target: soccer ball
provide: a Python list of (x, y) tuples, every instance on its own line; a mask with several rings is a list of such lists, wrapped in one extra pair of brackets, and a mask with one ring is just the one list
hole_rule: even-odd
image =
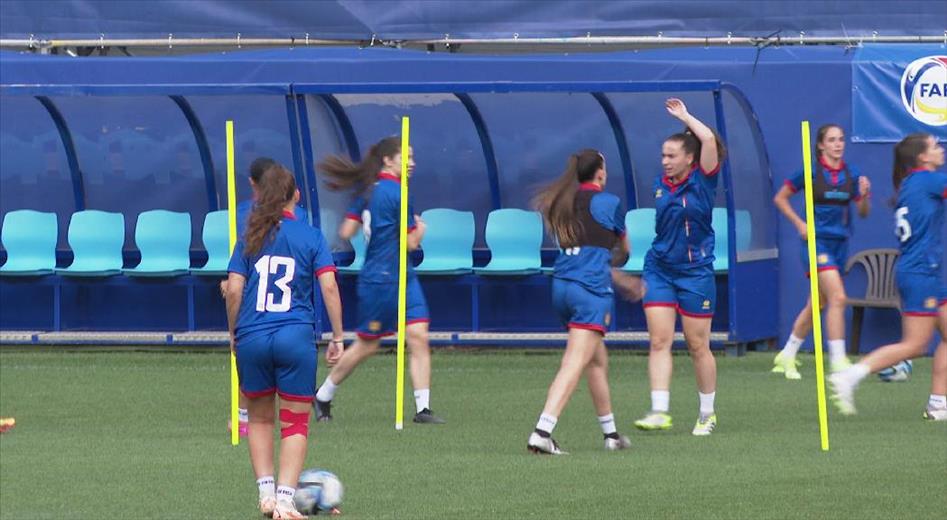
[(342, 502), (343, 494), (343, 485), (336, 475), (328, 471), (320, 469), (310, 469), (302, 472), (299, 478), (294, 500), (297, 510), (301, 513), (308, 515), (314, 515), (320, 512), (332, 512)]
[(913, 364), (911, 360), (906, 360), (895, 364), (878, 372), (878, 377), (885, 382), (895, 382), (908, 380), (913, 370)]

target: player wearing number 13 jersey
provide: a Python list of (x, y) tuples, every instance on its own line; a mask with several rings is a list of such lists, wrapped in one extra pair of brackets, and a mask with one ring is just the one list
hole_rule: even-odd
[(941, 340), (935, 352), (932, 370), (931, 394), (924, 415), (926, 419), (947, 422), (947, 297), (941, 265), (943, 252), (941, 242), (944, 214), (943, 202), (947, 195), (947, 174), (937, 170), (944, 165), (944, 149), (931, 134), (918, 133), (907, 136), (895, 148), (893, 181), (897, 194), (895, 213), (895, 229), (902, 253), (896, 264), (895, 275), (901, 301), (903, 335), (900, 342), (878, 348), (847, 370), (830, 377), (839, 410), (846, 414), (855, 414), (854, 391), (864, 377), (904, 360), (924, 355), (935, 329), (939, 329)]
[[(227, 314), (242, 392), (248, 398), (250, 455), (258, 486), (261, 512), (276, 519), (305, 519), (293, 506), (295, 487), (306, 455), (310, 406), (314, 398), (317, 351), (314, 341), (315, 310), (312, 301), (314, 275), (318, 280), (335, 339), (325, 355), (330, 365), (342, 355), (341, 305), (335, 278), (335, 267), (325, 239), (318, 230), (296, 219), (292, 211), (299, 197), (292, 174), (278, 164), (267, 167), (257, 188), (259, 196), (249, 219), (246, 233), (238, 242), (228, 267)], [(279, 418), (281, 425), (280, 463), (278, 478), (274, 480), (274, 463), (272, 449), (275, 410), (273, 395), (280, 395)]]

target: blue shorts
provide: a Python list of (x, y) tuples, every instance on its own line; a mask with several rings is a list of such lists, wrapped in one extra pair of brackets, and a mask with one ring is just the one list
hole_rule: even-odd
[[(848, 240), (836, 238), (819, 238), (817, 235), (816, 244), (817, 271), (820, 272), (830, 270), (842, 271), (847, 261), (848, 255)], [(809, 277), (808, 247), (806, 241), (801, 241), (800, 253), (805, 276)]]
[[(357, 290), (358, 298), (358, 325), (356, 332), (359, 338), (372, 340), (396, 334), (397, 328), (398, 296), (398, 284), (359, 283)], [(430, 322), (428, 308), (418, 277), (408, 278), (406, 293), (406, 325)]]
[(314, 334), (314, 327), (310, 324), (295, 324), (283, 326), (270, 333), (259, 334), (246, 339), (238, 339), (235, 348), (238, 373), (242, 392), (250, 399), (278, 393), (281, 399), (290, 401), (311, 402), (314, 397), (318, 354)]
[(904, 316), (938, 316), (939, 307), (947, 303), (947, 288), (940, 276), (936, 274), (914, 273), (907, 273), (897, 272), (896, 277), (897, 284), (901, 299), (901, 311)]
[(679, 271), (665, 268), (652, 261), (646, 261), (643, 273), (643, 281), (645, 285), (645, 294), (643, 300), (643, 307), (672, 307), (677, 309), (680, 314), (690, 317), (705, 318), (712, 318), (715, 310), (716, 292), (716, 284), (713, 269), (711, 265)]
[(593, 293), (576, 282), (554, 278), (552, 286), (552, 303), (564, 326), (571, 328), (594, 330), (604, 335), (611, 322), (611, 314), (613, 302), (613, 296)]

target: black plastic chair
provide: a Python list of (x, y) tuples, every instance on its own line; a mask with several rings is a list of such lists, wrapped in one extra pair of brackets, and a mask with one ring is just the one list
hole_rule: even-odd
[(846, 302), (853, 310), (852, 327), (849, 345), (849, 353), (858, 354), (865, 309), (869, 308), (890, 309), (900, 310), (900, 299), (895, 282), (894, 269), (896, 261), (900, 253), (898, 249), (872, 249), (859, 252), (850, 258), (844, 268), (847, 275), (857, 263), (866, 271), (867, 281), (865, 295), (861, 298), (847, 298)]

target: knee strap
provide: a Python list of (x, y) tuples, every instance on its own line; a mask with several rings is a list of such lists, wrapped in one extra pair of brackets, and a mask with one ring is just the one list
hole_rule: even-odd
[(282, 423), (289, 423), (285, 426), (281, 426), (281, 438), (286, 438), (290, 436), (298, 434), (308, 438), (309, 424), (309, 411), (301, 412), (297, 413), (285, 408), (280, 408), (279, 418)]

